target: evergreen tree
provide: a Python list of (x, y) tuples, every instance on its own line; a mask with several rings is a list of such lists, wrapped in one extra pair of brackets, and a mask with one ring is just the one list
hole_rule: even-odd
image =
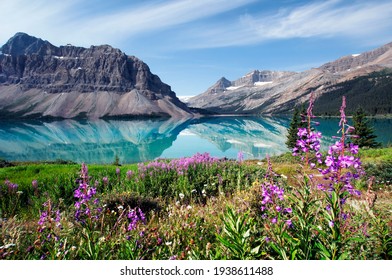
[(360, 107), (359, 107), (353, 116), (353, 125), (355, 130), (353, 133), (357, 137), (353, 138), (352, 142), (360, 147), (366, 147), (370, 148), (379, 147), (382, 145), (375, 140), (377, 136), (374, 133), (373, 129), (369, 124), (368, 120), (366, 119), (366, 115), (364, 110)]
[(303, 106), (301, 110), (297, 107), (295, 107), (293, 115), (288, 131), (287, 139), (285, 144), (289, 149), (293, 149), (295, 147), (298, 137), (297, 132), (298, 134), (298, 128), (307, 126), (306, 125), (306, 124), (303, 120), (306, 113), (306, 112)]

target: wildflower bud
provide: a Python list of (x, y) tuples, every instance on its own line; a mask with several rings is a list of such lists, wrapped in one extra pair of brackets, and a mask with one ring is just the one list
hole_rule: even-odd
[(37, 180), (33, 180), (32, 183), (33, 188), (36, 189), (38, 188), (38, 181)]

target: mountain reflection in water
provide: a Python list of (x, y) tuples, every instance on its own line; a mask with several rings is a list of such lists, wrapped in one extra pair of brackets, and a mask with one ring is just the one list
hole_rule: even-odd
[[(288, 151), (285, 145), (287, 129), (290, 122), (290, 118), (242, 117), (214, 117), (216, 118), (184, 119), (103, 120), (88, 120), (84, 121), (68, 120), (45, 122), (0, 121), (0, 158), (12, 161), (50, 161), (59, 159), (90, 163), (112, 163), (117, 155), (121, 163), (129, 163), (153, 160), (160, 157), (165, 158), (175, 158), (193, 155), (198, 152), (209, 152), (212, 156), (221, 157), (236, 158), (239, 151), (243, 152), (246, 158), (264, 158), (267, 154), (272, 155), (280, 154)], [(372, 122), (380, 141), (387, 144), (392, 142), (392, 119), (377, 119)], [(336, 134), (338, 127), (338, 119), (320, 119), (320, 125), (317, 129), (323, 133), (323, 146), (328, 145), (334, 141), (331, 136)]]

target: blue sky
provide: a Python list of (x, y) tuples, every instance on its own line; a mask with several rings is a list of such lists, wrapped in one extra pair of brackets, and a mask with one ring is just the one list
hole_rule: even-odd
[(127, 54), (137, 56), (149, 65), (152, 72), (156, 74), (176, 92), (178, 96), (195, 95), (203, 92), (223, 75), (230, 80), (234, 80), (255, 69), (264, 70), (281, 70), (302, 71), (336, 59), (342, 56), (367, 51), (392, 41), (392, 0), (359, 0), (345, 1), (341, 0), (319, 1), (283, 0), (142, 0), (66, 0), (61, 1), (43, 0), (0, 0), (0, 45), (4, 44), (11, 36), (20, 31), (49, 41), (55, 45), (63, 45), (70, 43), (74, 45), (88, 47), (92, 45), (109, 44), (120, 49)]

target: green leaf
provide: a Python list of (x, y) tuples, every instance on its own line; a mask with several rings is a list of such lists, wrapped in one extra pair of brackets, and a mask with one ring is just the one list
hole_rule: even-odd
[(319, 242), (317, 242), (316, 245), (316, 247), (320, 249), (321, 250), (320, 254), (324, 256), (326, 259), (330, 259), (331, 258), (331, 254), (324, 245)]
[(296, 248), (295, 250), (291, 252), (291, 260), (295, 260), (296, 259), (296, 255), (298, 251)]

